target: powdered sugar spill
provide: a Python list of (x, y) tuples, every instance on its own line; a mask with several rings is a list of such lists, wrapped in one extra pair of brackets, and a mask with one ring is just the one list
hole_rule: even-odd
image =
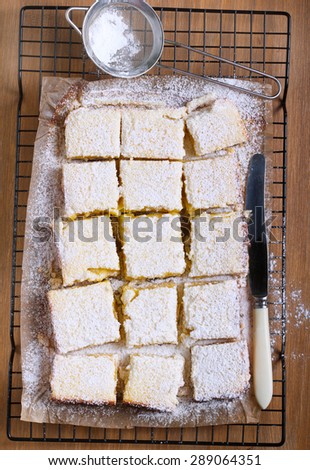
[(293, 352), (290, 354), (290, 358), (293, 360), (297, 360), (300, 359), (304, 360), (306, 357), (310, 357), (308, 356), (307, 356), (303, 353), (298, 353), (300, 354)]
[(289, 303), (288, 318), (288, 322), (292, 323), (294, 327), (298, 328), (301, 327), (305, 328), (307, 330), (309, 329), (310, 311), (302, 302), (302, 290), (292, 290), (288, 297)]

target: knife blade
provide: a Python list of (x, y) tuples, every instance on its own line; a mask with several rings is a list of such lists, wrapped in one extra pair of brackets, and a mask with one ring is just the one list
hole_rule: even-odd
[(251, 219), (248, 225), (248, 231), (250, 243), (249, 248), (249, 255), (250, 285), (253, 297), (264, 298), (268, 296), (268, 248), (265, 224), (264, 203), (265, 181), (265, 156), (256, 153), (252, 158), (250, 163), (246, 195), (246, 210), (251, 212)]
[(255, 154), (250, 161), (246, 193), (246, 210), (251, 212), (248, 222), (249, 250), (249, 280), (251, 292), (254, 298), (253, 323), (254, 346), (253, 355), (253, 368), (254, 390), (255, 396), (258, 403), (262, 409), (266, 409), (272, 398), (273, 391), (272, 368), (270, 342), (269, 323), (267, 302), (268, 288), (268, 245), (265, 222), (265, 178), (266, 164), (264, 155), (259, 154)]

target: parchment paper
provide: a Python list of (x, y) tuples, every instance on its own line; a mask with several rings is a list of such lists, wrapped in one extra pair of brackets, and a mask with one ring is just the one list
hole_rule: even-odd
[[(203, 80), (184, 77), (145, 77), (134, 80), (113, 79), (87, 83), (79, 80), (54, 78), (44, 78), (41, 98), (39, 126), (34, 151), (32, 175), (28, 203), (24, 250), (21, 301), (21, 345), (23, 386), (21, 419), (26, 421), (52, 423), (61, 423), (110, 428), (123, 428), (136, 426), (153, 427), (203, 426), (211, 424), (242, 423), (257, 422), (260, 411), (253, 396), (252, 384), (241, 398), (232, 400), (214, 400), (204, 403), (197, 403), (192, 400), (190, 386), (186, 387), (176, 411), (169, 413), (152, 411), (119, 405), (115, 407), (59, 404), (51, 401), (49, 384), (50, 370), (54, 352), (52, 330), (45, 292), (59, 284), (60, 274), (57, 258), (57, 250), (53, 235), (53, 224), (62, 209), (61, 166), (64, 160), (64, 120), (69, 111), (80, 106), (99, 106), (106, 105), (125, 106), (134, 105), (151, 107), (164, 106), (180, 107), (191, 100), (212, 92), (221, 97), (227, 97), (236, 103), (246, 124), (249, 140), (247, 144), (237, 149), (243, 186), (245, 181), (249, 159), (256, 152), (263, 152), (269, 157), (272, 143), (271, 114), (271, 104), (243, 93), (235, 92), (227, 88), (210, 84)], [(251, 352), (251, 323), (249, 294), (246, 284), (243, 288), (242, 337), (246, 339)], [(118, 348), (125, 362), (127, 354), (123, 344), (91, 348), (88, 352), (110, 352)], [(242, 85), (257, 90), (269, 90), (266, 86), (242, 81)], [(161, 352), (173, 352), (177, 346), (163, 346)], [(114, 284), (115, 290), (119, 287), (116, 280)], [(229, 80), (240, 85), (239, 80)]]

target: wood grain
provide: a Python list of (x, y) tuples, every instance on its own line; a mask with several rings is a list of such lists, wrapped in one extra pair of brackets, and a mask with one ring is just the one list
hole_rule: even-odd
[[(309, 275), (309, 251), (307, 245), (309, 234), (307, 203), (309, 191), (309, 166), (308, 162), (309, 138), (308, 124), (310, 119), (309, 101), (310, 95), (309, 64), (310, 53), (307, 44), (310, 17), (308, 0), (273, 0), (191, 0), (174, 0), (168, 1), (153, 0), (152, 5), (157, 6), (187, 7), (237, 9), (271, 9), (279, 11), (288, 11), (292, 18), (292, 40), (290, 82), (287, 106), (289, 119), (288, 128), (287, 240), (287, 290), (289, 319), (287, 339), (287, 437), (284, 449), (309, 449), (309, 405), (307, 384), (309, 379), (309, 347), (307, 339), (309, 323), (304, 322), (297, 328), (294, 316), (298, 307), (291, 294), (297, 290), (302, 290), (302, 305), (309, 306), (310, 290), (306, 288)], [(1, 107), (0, 111), (1, 129), (0, 145), (1, 157), (1, 191), (0, 195), (1, 227), (0, 239), (1, 243), (0, 265), (1, 273), (1, 338), (0, 351), (2, 366), (0, 373), (0, 398), (1, 402), (0, 419), (0, 449), (94, 449), (99, 448), (114, 449), (119, 447), (112, 445), (62, 444), (38, 444), (26, 442), (10, 442), (6, 436), (7, 366), (10, 352), (9, 331), (9, 321), (12, 231), (14, 192), (16, 121), (16, 110), (18, 98), (17, 69), (19, 9), (28, 2), (18, 0), (0, 2), (1, 66), (2, 78), (0, 88)], [(31, 5), (67, 5), (67, 0), (47, 0), (43, 1), (32, 0)], [(84, 0), (74, 0), (74, 6), (92, 3)], [(155, 448), (151, 446), (143, 446), (144, 449)], [(134, 448), (134, 446), (122, 446), (122, 448)]]

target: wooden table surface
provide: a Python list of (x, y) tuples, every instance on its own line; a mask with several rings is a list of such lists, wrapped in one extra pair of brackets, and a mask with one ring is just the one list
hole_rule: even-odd
[[(303, 318), (309, 314), (301, 308), (309, 306), (310, 290), (306, 288), (309, 275), (309, 251), (306, 244), (309, 239), (309, 222), (307, 202), (309, 191), (309, 134), (310, 111), (309, 100), (310, 94), (309, 63), (310, 51), (307, 40), (309, 34), (310, 10), (308, 0), (173, 0), (167, 1), (153, 0), (152, 6), (192, 7), (205, 8), (276, 10), (289, 12), (292, 18), (292, 40), (290, 82), (287, 106), (289, 119), (288, 128), (288, 174), (287, 197), (287, 275), (288, 323), (286, 355), (287, 373), (287, 437), (283, 449), (309, 449), (309, 380), (309, 342), (307, 338), (309, 330), (309, 321)], [(67, 5), (71, 1), (63, 0), (1, 1), (0, 8), (1, 60), (0, 112), (1, 121), (0, 149), (1, 167), (1, 192), (0, 196), (1, 224), (0, 239), (1, 243), (0, 262), (1, 284), (1, 339), (0, 350), (2, 367), (0, 373), (0, 449), (116, 449), (116, 445), (64, 444), (38, 444), (26, 442), (11, 442), (6, 438), (7, 367), (10, 353), (9, 325), (11, 258), (15, 160), (16, 109), (18, 98), (17, 73), (19, 9), (25, 5)], [(296, 327), (294, 319), (297, 308), (301, 313), (300, 326)], [(92, 3), (84, 0), (76, 0), (71, 3), (77, 6)], [(296, 304), (296, 296), (301, 289), (301, 305)]]

